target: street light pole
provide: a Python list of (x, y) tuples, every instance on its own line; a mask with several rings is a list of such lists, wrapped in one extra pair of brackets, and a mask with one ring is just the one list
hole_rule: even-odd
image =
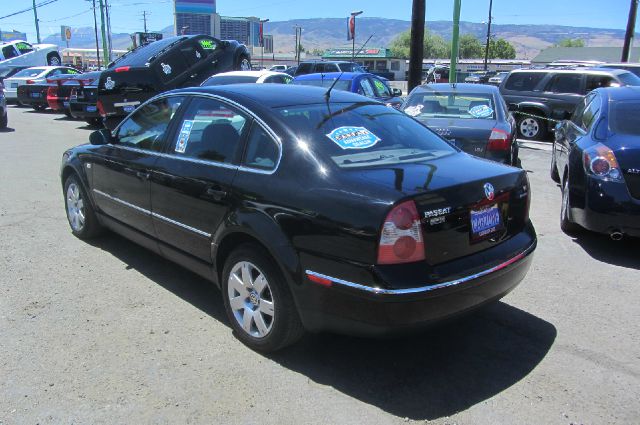
[(363, 13), (363, 11), (354, 11), (350, 13), (353, 21), (353, 28), (351, 36), (352, 36), (352, 62), (356, 61), (355, 60), (355, 47), (356, 31), (356, 27), (355, 23), (356, 21), (355, 17)]
[(623, 48), (621, 62), (628, 62), (630, 58), (630, 52), (635, 30), (636, 17), (637, 13), (638, 5), (639, 0), (631, 0), (630, 10), (629, 13), (627, 26)]
[(260, 34), (261, 54), (261, 68), (265, 69), (264, 68), (264, 30), (263, 26), (267, 21), (268, 23), (269, 19), (263, 19), (261, 20), (260, 21)]
[(461, 0), (454, 0), (453, 25), (451, 56), (449, 79), (449, 83), (457, 83), (457, 67), (458, 63), (459, 43), (459, 28), (461, 5)]
[(33, 0), (33, 8), (35, 20), (36, 33), (37, 37), (37, 43), (40, 44), (41, 42), (41, 40), (39, 28), (39, 22), (37, 14), (36, 0)]
[(485, 49), (484, 70), (487, 71), (488, 67), (488, 60), (490, 44), (491, 31), (492, 17), (492, 6), (493, 0), (490, 0), (489, 11), (488, 23), (487, 32), (487, 36)]
[(412, 10), (411, 29), (410, 52), (409, 70), (408, 77), (408, 93), (416, 87), (420, 85), (422, 81), (422, 65), (424, 53), (425, 10), (426, 6), (426, 0), (413, 0)]

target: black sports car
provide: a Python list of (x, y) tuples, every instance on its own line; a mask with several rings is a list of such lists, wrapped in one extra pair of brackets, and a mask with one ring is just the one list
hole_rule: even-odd
[(409, 116), (362, 96), (346, 92), (313, 87), (265, 84), (247, 84), (196, 88), (167, 92), (145, 103), (122, 122), (113, 133), (105, 129), (92, 133), (91, 144), (73, 148), (63, 154), (61, 176), (68, 219), (73, 233), (80, 238), (93, 237), (105, 226), (215, 282), (221, 288), (229, 320), (238, 337), (252, 348), (269, 352), (294, 342), (304, 330), (376, 335), (424, 326), (501, 298), (518, 284), (528, 271), (537, 239), (529, 217), (529, 185), (525, 171), (465, 155)]
[(159, 93), (182, 87), (198, 86), (206, 79), (214, 74), (234, 70), (251, 70), (250, 55), (245, 45), (229, 40), (222, 41), (205, 35), (183, 36), (166, 38), (140, 47), (124, 55), (109, 65), (109, 68), (102, 73), (98, 86), (98, 107), (107, 127), (112, 128), (123, 118), (143, 102)]
[(597, 89), (588, 94), (575, 111), (571, 119), (557, 125), (551, 165), (551, 178), (562, 185), (561, 226), (564, 231), (570, 233), (583, 228), (596, 232), (608, 234), (615, 240), (622, 239), (624, 235), (640, 237), (640, 124), (637, 117), (640, 112), (640, 87), (635, 87)]
[(82, 83), (78, 86), (73, 87), (69, 97), (69, 108), (71, 115), (75, 118), (85, 120), (89, 125), (96, 126), (102, 126), (102, 117), (101, 117), (97, 107), (97, 86), (99, 82), (99, 72), (95, 79), (87, 83)]
[(518, 166), (518, 145), (516, 141), (516, 123), (501, 95), (497, 87), (477, 84), (454, 84), (437, 83), (423, 85), (415, 88), (406, 99), (400, 109), (426, 125), (448, 141), (466, 152), (479, 157), (490, 159), (511, 165)]

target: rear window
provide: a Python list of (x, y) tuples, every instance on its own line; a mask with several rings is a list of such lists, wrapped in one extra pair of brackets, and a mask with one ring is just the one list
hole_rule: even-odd
[(416, 91), (408, 99), (403, 109), (405, 113), (418, 119), (425, 118), (445, 118), (468, 119), (482, 119), (495, 120), (496, 116), (494, 99), (492, 95), (483, 93), (464, 93), (442, 92), (434, 92)]
[(18, 78), (23, 77), (35, 77), (46, 71), (46, 68), (29, 68), (24, 70), (23, 70), (15, 74), (14, 77)]
[(252, 83), (256, 83), (258, 77), (252, 76), (236, 76), (230, 75), (226, 76), (219, 75), (213, 76), (204, 81), (200, 86), (207, 86), (226, 85), (233, 84)]
[(120, 58), (115, 60), (113, 66), (145, 66), (149, 59), (165, 48), (184, 39), (177, 37), (172, 37), (160, 40), (159, 40), (138, 48), (132, 51)]
[[(323, 87), (328, 88), (337, 80), (329, 78), (323, 79), (314, 79), (294, 80), (293, 84), (301, 85)], [(351, 84), (351, 80), (339, 80), (334, 87), (335, 90), (350, 91)]]
[(609, 127), (614, 133), (640, 136), (640, 120), (637, 119), (640, 113), (640, 101), (620, 101), (610, 103), (610, 112)]
[(426, 127), (402, 113), (382, 105), (372, 104), (333, 103), (328, 105), (324, 104), (304, 105), (277, 109), (284, 121), (298, 136), (298, 147), (312, 157), (323, 157), (331, 161), (341, 168), (359, 168), (394, 165), (403, 163), (424, 162), (458, 152)]
[(519, 73), (512, 73), (508, 79), (505, 85), (505, 89), (509, 90), (518, 91), (533, 91), (538, 84), (546, 75), (546, 73), (538, 72), (523, 72)]

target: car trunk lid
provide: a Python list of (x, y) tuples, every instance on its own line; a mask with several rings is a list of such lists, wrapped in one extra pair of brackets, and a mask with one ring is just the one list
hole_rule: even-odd
[(488, 119), (459, 119), (428, 118), (420, 120), (426, 125), (442, 137), (463, 151), (476, 156), (484, 157), (487, 150), (487, 145), (491, 135), (492, 131), (497, 125), (497, 121)]

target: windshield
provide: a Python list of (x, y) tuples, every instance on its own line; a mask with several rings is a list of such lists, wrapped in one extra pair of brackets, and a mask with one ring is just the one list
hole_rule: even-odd
[(640, 86), (640, 77), (630, 72), (626, 72), (618, 75), (618, 77), (623, 84), (629, 86)]
[(339, 63), (338, 65), (341, 71), (346, 72), (365, 72), (365, 70), (358, 65), (353, 63)]
[(229, 85), (230, 84), (256, 83), (259, 77), (253, 76), (229, 75), (226, 76), (222, 75), (217, 75), (209, 78), (202, 83), (201, 86)]
[(610, 109), (609, 116), (610, 114), (609, 125), (612, 132), (620, 134), (633, 135), (640, 136), (640, 122), (637, 118), (640, 113), (640, 101), (619, 101), (617, 102), (611, 102), (609, 107)]
[(302, 105), (277, 109), (285, 122), (298, 137), (298, 142), (303, 150), (311, 151), (331, 160), (340, 168), (357, 168), (427, 161), (457, 152), (454, 148), (420, 123), (397, 111), (383, 105), (358, 103), (354, 104), (334, 103), (329, 105), (325, 104)]
[(23, 70), (15, 74), (14, 77), (18, 78), (23, 77), (35, 77), (47, 70), (45, 69), (47, 68), (30, 68)]
[(403, 109), (405, 113), (418, 119), (425, 118), (449, 118), (472, 119), (483, 119), (492, 120), (496, 119), (494, 100), (492, 94), (476, 93), (430, 92), (431, 91), (417, 91), (409, 97)]
[[(329, 88), (337, 79), (326, 78), (324, 79), (314, 79), (294, 80), (293, 84), (312, 86), (322, 87)], [(334, 87), (335, 90), (350, 91), (351, 84), (351, 80), (339, 80)]]

